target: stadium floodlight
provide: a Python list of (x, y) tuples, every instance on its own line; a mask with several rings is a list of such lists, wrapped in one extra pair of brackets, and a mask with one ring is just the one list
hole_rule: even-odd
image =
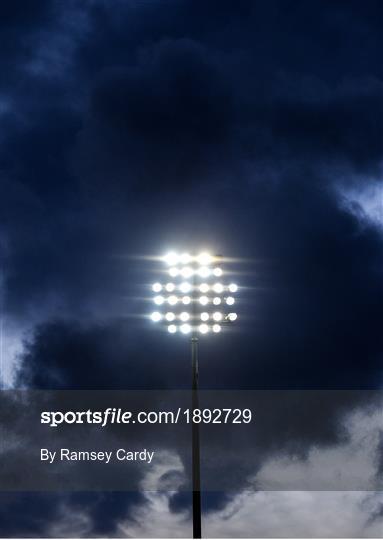
[(199, 326), (199, 330), (201, 334), (206, 334), (209, 330), (209, 326), (206, 324), (202, 324)]
[[(198, 392), (198, 351), (199, 335), (209, 340), (209, 335), (218, 334), (237, 319), (237, 313), (232, 312), (226, 307), (234, 305), (235, 301), (233, 294), (237, 292), (238, 286), (234, 283), (223, 283), (222, 277), (225, 273), (221, 267), (221, 258), (205, 252), (194, 255), (184, 252), (179, 254), (171, 251), (161, 259), (166, 266), (166, 274), (172, 278), (172, 282), (161, 283), (157, 282), (152, 285), (152, 290), (155, 295), (153, 299), (157, 306), (164, 304), (163, 312), (155, 311), (149, 316), (155, 324), (164, 324), (170, 334), (190, 335), (192, 359), (192, 409), (199, 409)], [(193, 521), (193, 538), (201, 538), (201, 502), (199, 444), (199, 425), (193, 421), (192, 425)], [(217, 283), (217, 278), (222, 280)]]
[(153, 292), (160, 293), (162, 289), (162, 285), (159, 283), (154, 283), (152, 287)]
[[(220, 263), (222, 258), (213, 256), (206, 251), (195, 255), (186, 252), (178, 253), (171, 251), (161, 258), (167, 267), (167, 273), (174, 279), (170, 282), (155, 282), (152, 286), (152, 290), (155, 294), (153, 300), (157, 306), (167, 305), (168, 309), (163, 312), (157, 311), (151, 314), (152, 321), (158, 323), (162, 321), (166, 322), (181, 321), (180, 325), (169, 325), (168, 330), (173, 333), (190, 333), (182, 331), (181, 327), (185, 328), (186, 323), (191, 325), (191, 331), (194, 336), (207, 333), (215, 327), (215, 331), (221, 330), (221, 325), (233, 322), (237, 319), (237, 314), (228, 311), (225, 314), (225, 307), (233, 306), (235, 302), (234, 293), (238, 292), (238, 284), (230, 282), (217, 281), (217, 277), (222, 279), (224, 273)], [(206, 327), (207, 321), (212, 321), (212, 325)], [(220, 323), (220, 329), (218, 330), (216, 323)], [(170, 305), (172, 311), (168, 310)], [(178, 304), (182, 308), (177, 308)]]
[(163, 259), (169, 266), (173, 266), (177, 264), (179, 262), (179, 258), (176, 253), (172, 252), (169, 252)]
[(188, 282), (182, 282), (179, 286), (179, 290), (183, 293), (189, 293), (191, 291), (192, 287), (190, 283)]
[(190, 333), (192, 328), (189, 324), (185, 323), (180, 326), (180, 329), (182, 333), (186, 334)]
[(205, 278), (209, 277), (211, 271), (208, 267), (204, 266), (201, 266), (197, 271), (197, 273), (200, 277)]
[(209, 286), (207, 283), (202, 283), (199, 287), (200, 292), (205, 293), (207, 293), (208, 292), (210, 287)]
[(180, 272), (183, 277), (187, 279), (191, 277), (193, 275), (193, 271), (191, 267), (190, 266), (186, 266), (181, 268)]
[(222, 293), (224, 289), (224, 288), (222, 283), (216, 283), (213, 285), (213, 289), (215, 293)]
[(212, 261), (212, 257), (209, 253), (203, 252), (204, 253), (200, 253), (196, 258), (196, 261), (202, 266), (208, 266)]

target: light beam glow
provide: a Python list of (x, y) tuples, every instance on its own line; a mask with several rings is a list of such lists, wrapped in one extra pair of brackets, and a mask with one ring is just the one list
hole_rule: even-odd
[(179, 288), (182, 293), (186, 293), (190, 292), (191, 288), (192, 288), (190, 283), (186, 282), (182, 282), (179, 287)]
[(170, 252), (164, 256), (164, 260), (169, 266), (173, 266), (177, 264), (179, 259), (176, 253), (174, 252)]
[(197, 258), (198, 263), (202, 266), (207, 266), (212, 263), (212, 259), (211, 255), (205, 252), (201, 253), (200, 253)]
[(222, 293), (223, 291), (223, 285), (220, 283), (215, 283), (213, 286), (213, 290), (217, 293)]

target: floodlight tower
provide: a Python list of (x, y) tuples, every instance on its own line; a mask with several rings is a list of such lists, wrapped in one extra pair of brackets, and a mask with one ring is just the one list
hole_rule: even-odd
[(198, 388), (199, 369), (198, 358), (198, 351), (199, 335), (204, 335), (210, 332), (219, 333), (224, 325), (237, 320), (237, 314), (229, 311), (235, 302), (233, 295), (238, 289), (235, 283), (224, 284), (216, 279), (223, 275), (223, 271), (219, 264), (221, 260), (221, 256), (212, 256), (205, 252), (193, 256), (188, 253), (179, 254), (172, 252), (161, 258), (166, 266), (166, 272), (173, 280), (165, 283), (156, 282), (152, 286), (152, 290), (155, 294), (154, 303), (158, 306), (165, 306), (164, 312), (156, 311), (151, 314), (152, 322), (166, 322), (168, 331), (173, 334), (179, 330), (182, 334), (190, 335), (192, 367), (192, 477), (193, 499), (193, 538), (201, 538), (201, 503), (199, 423), (193, 421), (193, 410), (199, 409)]

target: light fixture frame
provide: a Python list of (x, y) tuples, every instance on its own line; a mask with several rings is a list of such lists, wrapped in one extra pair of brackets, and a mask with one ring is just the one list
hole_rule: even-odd
[[(237, 313), (233, 313), (232, 307), (235, 302), (234, 294), (239, 290), (238, 285), (231, 282), (224, 283), (225, 272), (222, 268), (222, 256), (213, 256), (206, 252), (202, 252), (197, 255), (191, 255), (185, 252), (179, 254), (172, 252), (161, 258), (165, 268), (166, 277), (163, 282), (157, 281), (152, 285), (156, 312), (161, 314), (161, 318), (150, 316), (155, 324), (164, 324), (170, 333), (175, 333), (185, 335), (205, 335), (211, 333), (219, 333), (224, 325), (231, 324), (238, 318)], [(165, 316), (169, 312), (175, 313), (175, 317), (171, 321)], [(155, 301), (161, 296), (164, 300), (160, 305)], [(203, 313), (208, 313), (208, 317), (201, 318)], [(222, 314), (221, 318), (213, 315), (217, 313)], [(185, 313), (189, 314), (189, 318), (185, 319)], [(190, 331), (184, 332), (187, 327)], [(161, 306), (163, 312), (159, 311)]]

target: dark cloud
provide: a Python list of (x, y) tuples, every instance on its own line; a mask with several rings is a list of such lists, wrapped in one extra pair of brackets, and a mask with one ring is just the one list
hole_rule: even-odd
[(9, 57), (16, 58), (20, 62), (28, 52), (27, 39), (32, 33), (37, 31), (39, 27), (48, 21), (51, 8), (49, 0), (42, 0), (30, 1), (23, 1), (7, 2), (3, 3), (1, 7), (0, 28), (2, 39), (2, 45), (0, 59), (10, 67), (8, 61)]
[[(176, 388), (177, 382), (181, 385), (188, 380), (189, 366), (187, 362), (177, 362), (177, 349), (166, 349), (166, 342), (163, 335), (159, 335), (156, 344), (148, 342), (140, 327), (134, 321), (127, 319), (96, 325), (86, 326), (74, 321), (57, 321), (40, 327), (37, 331), (34, 340), (26, 347), (24, 359), (19, 374), (19, 383), (30, 388), (49, 389), (69, 389), (73, 388), (86, 389), (163, 388), (168, 387)], [(166, 351), (166, 355), (158, 352), (162, 349)]]
[[(151, 308), (144, 298), (157, 266), (131, 255), (158, 254), (165, 247), (210, 245), (216, 251), (244, 258), (248, 262), (237, 266), (239, 283), (245, 286), (238, 299), (239, 324), (218, 340), (201, 342), (201, 384), (207, 388), (381, 388), (383, 293), (381, 275), (383, 257), (381, 229), (345, 204), (341, 189), (348, 184), (361, 191), (380, 179), (383, 140), (381, 38), (382, 3), (378, 1), (227, 1), (107, 2), (101, 0), (82, 2), (2, 2), (0, 19), (2, 80), (0, 87), (0, 225), (1, 297), (8, 317), (30, 332), (18, 361), (16, 384), (42, 388), (94, 388), (188, 387), (189, 379), (188, 350), (185, 342), (152, 330), (141, 315)], [(14, 496), (4, 503), (2, 514), (6, 534), (44, 535), (43, 520), (58, 519), (59, 498)], [(113, 496), (83, 497), (77, 503), (94, 514), (97, 534), (114, 531)], [(183, 495), (175, 495), (170, 504), (174, 510), (188, 504)], [(24, 519), (16, 530), (14, 517), (25, 502)], [(224, 503), (219, 495), (204, 503), (214, 508)], [(123, 511), (123, 496), (115, 506)]]
[[(51, 537), (49, 530), (53, 533), (56, 523), (63, 519), (69, 537), (76, 534), (76, 525), (74, 517), (77, 511), (89, 517), (91, 534), (95, 536), (103, 534), (117, 535), (116, 526), (116, 521), (125, 518), (129, 513), (131, 506), (139, 503), (143, 497), (138, 491), (126, 493), (117, 492), (103, 493), (29, 493), (20, 494), (0, 493), (1, 537), (8, 537), (22, 536), (29, 537)], [(73, 525), (73, 533), (69, 533)]]
[(118, 192), (125, 191), (125, 201), (129, 196), (129, 190), (140, 189), (148, 192), (158, 189), (169, 190), (190, 187), (192, 183), (208, 181), (206, 176), (217, 174), (217, 167), (222, 171), (222, 151), (230, 151), (229, 143), (233, 130), (233, 95), (226, 78), (212, 60), (206, 48), (189, 40), (171, 41), (167, 40), (140, 52), (134, 64), (106, 74), (92, 95), (90, 111), (84, 129), (81, 133), (78, 154), (79, 175), (86, 178), (87, 184), (97, 184), (98, 195), (113, 186)]

